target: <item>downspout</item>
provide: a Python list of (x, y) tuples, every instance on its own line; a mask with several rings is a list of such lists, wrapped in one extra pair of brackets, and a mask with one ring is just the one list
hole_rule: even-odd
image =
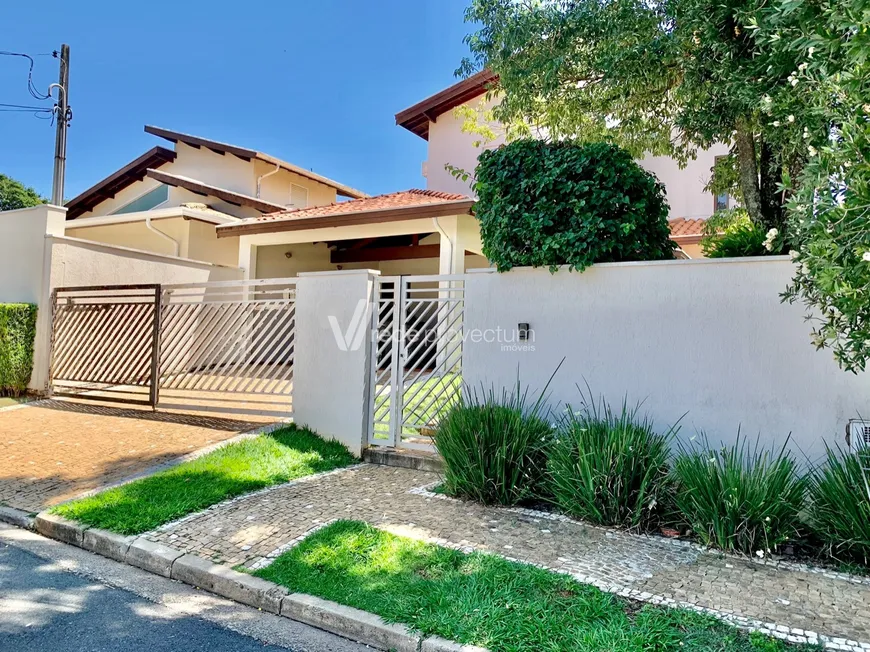
[(259, 199), (261, 198), (261, 184), (262, 180), (268, 177), (277, 173), (281, 169), (280, 164), (276, 164), (276, 168), (272, 171), (258, 177), (256, 184), (256, 198)]
[(148, 230), (151, 231), (160, 237), (172, 243), (174, 248), (174, 256), (179, 258), (180, 252), (180, 243), (169, 235), (155, 228), (151, 222), (151, 216), (146, 213), (145, 225)]
[(433, 222), (439, 232), (444, 240), (446, 240), (449, 246), (449, 269), (448, 274), (453, 274), (454, 270), (453, 252), (454, 246), (453, 242), (450, 239), (446, 232), (441, 226), (439, 222), (437, 217), (433, 217)]

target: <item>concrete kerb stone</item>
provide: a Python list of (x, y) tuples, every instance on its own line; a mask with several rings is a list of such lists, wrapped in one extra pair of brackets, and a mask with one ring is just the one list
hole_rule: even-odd
[(283, 587), (251, 575), (239, 572), (222, 565), (212, 563), (195, 555), (186, 554), (174, 561), (171, 570), (171, 578), (200, 588), (247, 605), (275, 614), (280, 614), (282, 599), (289, 593)]
[(90, 528), (85, 530), (82, 542), (81, 547), (89, 551), (115, 560), (121, 562), (126, 562), (127, 553), (131, 545), (137, 538), (136, 536), (127, 536), (121, 535), (108, 531), (95, 528)]
[(281, 607), (281, 615), (382, 650), (395, 650), (399, 652), (418, 652), (422, 642), (422, 637), (404, 626), (387, 623), (377, 615), (309, 595), (293, 593), (283, 599)]
[(88, 527), (79, 523), (48, 512), (42, 512), (36, 516), (34, 524), (37, 532), (42, 535), (59, 541), (80, 547), (82, 547), (84, 532)]
[(465, 644), (461, 644), (435, 636), (423, 640), (421, 645), (420, 652), (489, 652), (484, 648)]
[(4, 522), (20, 528), (31, 530), (35, 530), (35, 518), (31, 513), (11, 507), (0, 505), (0, 522)]
[(183, 552), (168, 546), (153, 542), (143, 537), (134, 540), (129, 546), (125, 559), (125, 563), (167, 578), (171, 578), (172, 566), (176, 560), (183, 556)]

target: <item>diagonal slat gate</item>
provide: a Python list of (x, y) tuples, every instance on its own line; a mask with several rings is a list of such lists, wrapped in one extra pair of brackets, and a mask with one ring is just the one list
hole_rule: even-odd
[(370, 381), (371, 403), (370, 444), (425, 449), (432, 449), (431, 436), (441, 417), (457, 400), (461, 391), (465, 279), (460, 275), (424, 276), (381, 277), (376, 285), (373, 315), (375, 342)]
[(53, 294), (51, 385), (55, 394), (180, 408), (283, 415), (290, 413), (292, 387), (295, 327), (295, 278), (172, 285), (113, 286), (82, 288), (58, 288)]
[[(83, 392), (99, 390), (106, 400), (150, 404), (156, 404), (158, 386), (155, 360), (159, 336), (161, 289), (159, 285), (119, 285), (54, 289), (52, 296), (53, 324), (51, 346), (51, 372), (53, 392), (60, 396), (79, 395)], [(127, 391), (113, 392), (116, 387), (125, 387)]]

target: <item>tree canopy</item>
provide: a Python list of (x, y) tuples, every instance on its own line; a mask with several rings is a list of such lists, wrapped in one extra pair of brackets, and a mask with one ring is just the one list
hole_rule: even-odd
[(0, 174), (0, 211), (13, 210), (35, 206), (46, 202), (33, 188), (27, 187), (18, 181), (4, 174)]
[(768, 123), (761, 98), (768, 97), (779, 105), (792, 88), (790, 77), (797, 67), (795, 51), (783, 49), (772, 51), (759, 42), (756, 27), (770, 20), (768, 0), (661, 0), (556, 0), (550, 1), (474, 0), (465, 17), (480, 28), (466, 38), (472, 54), (460, 68), (467, 73), (486, 65), (500, 76), (495, 91), (503, 94), (494, 116), (501, 122), (542, 128), (554, 138), (571, 137), (587, 142), (610, 141), (639, 157), (647, 153), (671, 156), (684, 163), (699, 150), (720, 141), (733, 144), (732, 176), (748, 214), (760, 227), (784, 229), (783, 196), (777, 185), (801, 168), (805, 149), (783, 141), (783, 135)]

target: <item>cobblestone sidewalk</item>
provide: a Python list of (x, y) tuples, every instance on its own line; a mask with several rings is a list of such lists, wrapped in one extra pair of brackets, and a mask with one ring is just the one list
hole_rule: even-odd
[(653, 537), (632, 536), (526, 510), (488, 508), (435, 495), (420, 489), (437, 481), (437, 475), (418, 471), (366, 464), (272, 489), (224, 503), (148, 534), (151, 539), (230, 565), (261, 566), (311, 529), (338, 518), (362, 520), (396, 533), (452, 546), (486, 551), (565, 572), (609, 591), (656, 603), (677, 604), (710, 611), (739, 625), (761, 627), (796, 642), (821, 641), (830, 647), (847, 650), (870, 649), (870, 624), (870, 581), (786, 564), (776, 566), (706, 551), (698, 547)]

